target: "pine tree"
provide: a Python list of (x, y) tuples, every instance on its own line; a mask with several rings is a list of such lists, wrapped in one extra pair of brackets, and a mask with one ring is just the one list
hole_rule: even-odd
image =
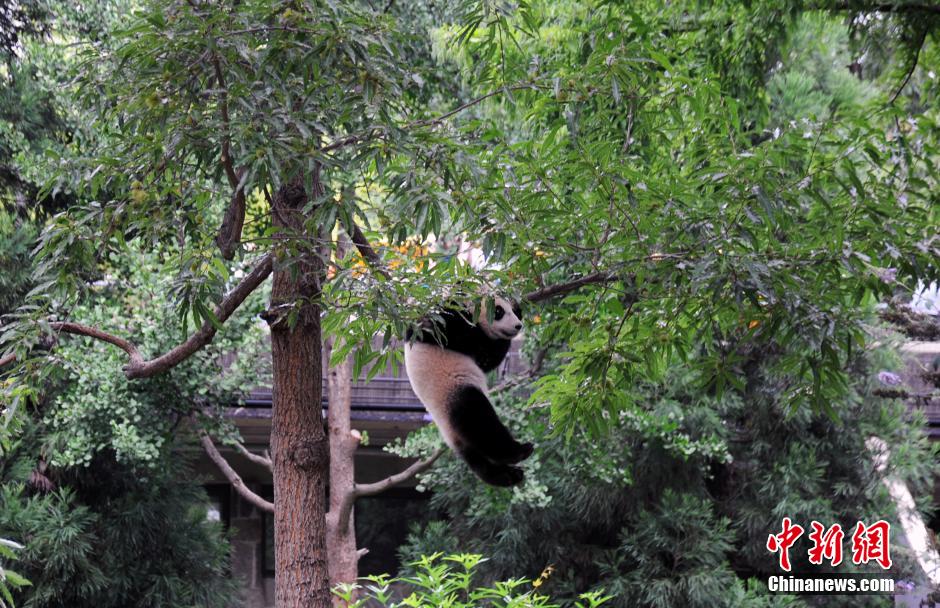
[(26, 547), (18, 555), (18, 570), (33, 583), (14, 592), (17, 607), (123, 608), (134, 605), (152, 607), (225, 606), (234, 596), (236, 584), (228, 575), (229, 547), (218, 524), (206, 520), (206, 496), (181, 457), (167, 446), (152, 465), (144, 469), (119, 463), (111, 452), (98, 454), (90, 466), (49, 470), (42, 459), (43, 430), (40, 424), (32, 426), (4, 452), (0, 464), (0, 536), (20, 539)]

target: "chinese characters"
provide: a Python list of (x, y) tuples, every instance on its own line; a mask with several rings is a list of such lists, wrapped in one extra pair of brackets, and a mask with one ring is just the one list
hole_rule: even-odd
[[(863, 565), (873, 561), (884, 569), (889, 569), (892, 565), (890, 554), (890, 524), (882, 519), (868, 526), (858, 521), (851, 537), (852, 564)], [(828, 528), (815, 520), (810, 523), (811, 531), (808, 536), (813, 546), (807, 551), (810, 564), (821, 565), (826, 559), (834, 568), (843, 562), (843, 542), (846, 534), (838, 523)], [(779, 534), (769, 534), (766, 547), (769, 552), (778, 554), (779, 566), (784, 571), (791, 571), (790, 550), (805, 531), (803, 527), (792, 522), (791, 518), (784, 517)]]

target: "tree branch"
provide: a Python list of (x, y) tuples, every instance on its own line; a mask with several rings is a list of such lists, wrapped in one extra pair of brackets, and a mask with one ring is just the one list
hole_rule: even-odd
[(351, 239), (362, 256), (374, 270), (388, 280), (390, 276), (388, 271), (384, 266), (381, 259), (375, 251), (362, 232), (358, 225), (353, 224), (352, 229)]
[(339, 508), (338, 521), (339, 530), (345, 530), (348, 525), (353, 505), (356, 499), (365, 496), (371, 496), (404, 482), (425, 471), (445, 452), (447, 448), (441, 447), (424, 460), (417, 461), (402, 471), (377, 482), (366, 484), (355, 484), (352, 490), (344, 495)]
[(215, 446), (208, 434), (200, 428), (198, 432), (202, 446), (209, 457), (216, 465), (226, 478), (243, 498), (263, 511), (270, 513), (274, 513), (274, 504), (268, 501), (251, 491), (233, 468), (228, 463)]
[[(124, 370), (126, 377), (130, 379), (149, 377), (165, 371), (175, 366), (212, 341), (217, 331), (215, 324), (206, 322), (184, 342), (163, 354), (151, 360), (144, 360), (136, 345), (127, 340), (95, 328), (72, 322), (51, 322), (50, 327), (57, 331), (90, 337), (115, 345), (125, 351), (130, 359)], [(273, 267), (273, 256), (269, 254), (262, 258), (258, 265), (235, 286), (223, 299), (213, 313), (220, 324), (224, 323), (250, 294), (271, 274)]]
[(233, 189), (237, 186), (239, 179), (231, 162), (230, 153), (230, 122), (227, 99), (227, 89), (220, 62), (217, 55), (213, 52), (213, 66), (220, 92), (220, 104), (219, 108), (224, 128), (222, 135), (221, 161), (230, 185)]
[[(402, 130), (420, 126), (427, 126), (441, 123), (457, 114), (486, 100), (502, 93), (532, 88), (533, 82), (528, 82), (514, 85), (505, 86), (482, 95), (436, 117), (413, 121), (403, 126)], [(352, 134), (339, 139), (319, 148), (317, 152), (322, 153), (333, 151), (347, 146), (356, 144), (375, 137), (382, 131), (387, 131), (386, 127), (374, 127), (367, 133)]]
[(869, 12), (875, 12), (905, 14), (905, 13), (914, 14), (922, 13), (940, 15), (940, 5), (924, 3), (904, 3), (892, 4), (881, 2), (867, 4), (862, 2), (847, 2), (835, 2), (828, 6), (823, 3), (819, 3), (808, 8), (819, 10), (844, 11)]
[(235, 448), (244, 456), (251, 461), (267, 468), (268, 470), (273, 472), (273, 464), (270, 458), (268, 457), (252, 453), (241, 443), (236, 443)]
[[(599, 271), (571, 281), (543, 287), (524, 295), (523, 298), (531, 302), (538, 302), (573, 291), (590, 284), (601, 284), (616, 281), (619, 277), (616, 273), (609, 271)], [(352, 230), (351, 239), (364, 259), (378, 272), (387, 279), (390, 275), (383, 265), (380, 258), (358, 226), (354, 224)]]
[(245, 211), (244, 179), (247, 172), (243, 169), (235, 170), (231, 158), (231, 133), (230, 118), (228, 108), (228, 96), (227, 87), (218, 54), (213, 53), (212, 62), (220, 92), (219, 109), (223, 124), (221, 155), (221, 163), (233, 192), (230, 204), (226, 212), (216, 240), (223, 257), (230, 260), (234, 257), (235, 247), (240, 241), (244, 223)]
[(236, 246), (241, 242), (241, 237), (244, 225), (246, 209), (245, 194), (245, 180), (247, 173), (244, 168), (237, 170), (236, 175), (237, 180), (233, 194), (216, 238), (216, 242), (224, 259), (230, 260), (234, 258)]
[(897, 399), (918, 400), (929, 401), (940, 398), (940, 391), (933, 390), (924, 392), (914, 392), (903, 389), (878, 388), (872, 391), (873, 396), (890, 399)]
[(906, 75), (902, 82), (889, 101), (889, 105), (895, 102), (909, 82), (918, 64), (921, 50), (926, 40), (927, 32), (927, 28), (925, 27), (922, 32), (909, 69), (906, 73)]
[(408, 124), (405, 128), (409, 128), (415, 126), (425, 126), (433, 124), (438, 124), (457, 114), (462, 112), (488, 99), (506, 92), (529, 89), (533, 87), (533, 82), (528, 82), (501, 87), (471, 100), (457, 107), (434, 118), (417, 121)]
[(414, 463), (402, 471), (377, 482), (366, 484), (356, 484), (354, 491), (356, 498), (367, 496), (371, 496), (382, 492), (389, 488), (404, 482), (412, 478), (430, 468), (433, 464), (447, 449), (442, 447), (436, 450), (427, 458)]
[(609, 271), (601, 271), (586, 275), (583, 277), (562, 283), (546, 286), (531, 292), (523, 296), (524, 299), (533, 302), (538, 302), (576, 290), (586, 285), (607, 283), (615, 281), (619, 278), (616, 273)]
[(73, 322), (52, 322), (48, 324), (52, 329), (60, 332), (78, 335), (82, 335), (106, 342), (118, 347), (126, 352), (130, 359), (129, 366), (139, 365), (143, 363), (143, 359), (136, 345), (125, 339), (108, 333), (93, 327)]

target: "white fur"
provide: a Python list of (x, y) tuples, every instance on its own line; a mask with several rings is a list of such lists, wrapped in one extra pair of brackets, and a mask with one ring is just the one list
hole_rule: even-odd
[(440, 346), (416, 342), (405, 346), (405, 366), (412, 388), (431, 416), (441, 433), (446, 443), (453, 449), (459, 449), (458, 440), (450, 423), (447, 406), (451, 394), (456, 387), (469, 385), (478, 388), (486, 395), (488, 389), (485, 374), (470, 357), (444, 348)]
[[(444, 440), (451, 448), (459, 451), (462, 442), (450, 423), (449, 406), (452, 393), (459, 387), (470, 386), (478, 388), (485, 396), (489, 393), (485, 374), (471, 357), (445, 348), (439, 345), (414, 342), (405, 345), (405, 368), (413, 390), (428, 411), (441, 433)], [(490, 339), (511, 339), (519, 333), (522, 321), (513, 312), (511, 303), (502, 298), (495, 298), (495, 305), (502, 307), (504, 312), (502, 318), (488, 323), (486, 309), (481, 310), (478, 325)]]
[(504, 299), (498, 297), (494, 299), (495, 306), (502, 307), (504, 313), (503, 317), (498, 320), (494, 317), (491, 323), (487, 321), (487, 311), (484, 303), (478, 323), (479, 327), (490, 337), (494, 339), (511, 339), (519, 333), (522, 325), (521, 321), (514, 313), (511, 303)]

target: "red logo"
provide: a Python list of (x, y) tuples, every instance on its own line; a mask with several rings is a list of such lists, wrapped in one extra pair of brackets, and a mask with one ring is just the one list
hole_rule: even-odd
[(803, 534), (804, 528), (797, 524), (791, 525), (791, 519), (785, 516), (782, 521), (782, 530), (780, 534), (776, 535), (770, 534), (767, 541), (767, 550), (773, 553), (779, 552), (779, 564), (782, 569), (789, 572), (791, 568), (789, 556), (789, 550), (792, 546)]
[(814, 520), (811, 525), (813, 531), (808, 535), (814, 546), (808, 552), (810, 564), (821, 565), (824, 559), (828, 559), (833, 567), (837, 566), (843, 561), (842, 544), (845, 535), (840, 524), (835, 524), (827, 530), (823, 525)]
[[(868, 526), (859, 520), (852, 535), (852, 561), (856, 566), (874, 561), (884, 569), (889, 569), (892, 564), (890, 553), (890, 524), (882, 519)], [(814, 519), (810, 524), (812, 531), (807, 535), (813, 546), (808, 550), (808, 559), (811, 564), (820, 565), (826, 560), (834, 567), (842, 563), (845, 534), (840, 524), (835, 524), (828, 528)], [(804, 533), (804, 528), (798, 524), (793, 523), (789, 517), (783, 517), (780, 533), (768, 535), (766, 547), (769, 552), (779, 554), (779, 567), (786, 572), (791, 570), (789, 551)]]
[(853, 563), (857, 565), (866, 564), (870, 561), (875, 561), (884, 569), (889, 569), (892, 563), (889, 550), (890, 524), (883, 519), (867, 527), (859, 520), (852, 536)]

